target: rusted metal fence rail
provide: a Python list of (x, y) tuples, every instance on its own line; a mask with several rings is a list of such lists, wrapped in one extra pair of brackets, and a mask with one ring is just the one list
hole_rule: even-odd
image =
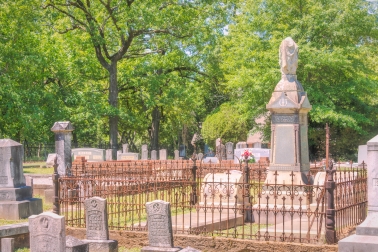
[[(321, 169), (309, 171), (308, 177), (312, 176), (315, 180), (314, 185), (295, 185), (292, 180), (278, 185), (275, 180), (265, 184), (268, 164), (260, 163), (244, 164), (235, 164), (231, 162), (222, 162), (218, 164), (204, 164), (190, 160), (99, 162), (87, 162), (81, 158), (76, 158), (68, 175), (59, 178), (59, 194), (60, 214), (64, 215), (68, 226), (85, 227), (85, 220), (83, 203), (85, 199), (94, 196), (106, 198), (108, 202), (108, 221), (110, 229), (142, 231), (146, 229), (146, 217), (145, 203), (158, 199), (171, 202), (173, 230), (177, 233), (229, 237), (244, 239), (312, 243), (324, 241), (327, 204), (325, 189), (326, 173)], [(333, 176), (335, 183), (334, 195), (335, 213), (335, 229), (337, 238), (341, 237), (346, 230), (359, 224), (366, 217), (366, 168), (338, 168)]]

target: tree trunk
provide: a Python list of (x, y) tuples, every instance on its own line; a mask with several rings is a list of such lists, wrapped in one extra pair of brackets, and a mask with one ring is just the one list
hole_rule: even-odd
[(151, 135), (151, 150), (158, 150), (159, 148), (159, 129), (161, 117), (161, 113), (158, 107), (156, 106), (155, 106), (152, 112), (152, 116)]
[[(108, 101), (110, 106), (112, 106), (115, 110), (116, 111), (118, 107), (118, 93), (117, 72), (117, 61), (113, 61), (115, 62), (112, 62), (108, 70), (109, 70), (109, 99)], [(110, 143), (112, 151), (112, 158), (113, 160), (117, 160), (118, 141), (117, 142), (118, 132), (118, 115), (112, 113), (109, 117), (109, 131)]]

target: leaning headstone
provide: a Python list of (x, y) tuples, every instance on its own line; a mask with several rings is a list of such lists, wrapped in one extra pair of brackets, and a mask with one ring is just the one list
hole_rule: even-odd
[(175, 150), (174, 153), (174, 160), (179, 160), (179, 150)]
[(89, 250), (89, 244), (82, 241), (74, 237), (70, 236), (66, 236), (66, 252), (88, 252)]
[(42, 212), (42, 199), (32, 198), (32, 186), (26, 186), (25, 179), (23, 172), (23, 147), (21, 144), (10, 139), (0, 139), (0, 218), (7, 219), (18, 220), (16, 219), (26, 218), (34, 214), (38, 214)]
[(154, 200), (156, 201), (148, 202), (146, 204), (147, 218), (149, 246), (142, 248), (141, 252), (163, 251), (170, 252), (180, 251), (181, 248), (173, 247), (173, 236), (172, 227), (171, 214), (170, 203), (160, 200)]
[(123, 153), (125, 153), (129, 152), (129, 145), (128, 144), (124, 144), (122, 145), (123, 149)]
[(1, 252), (14, 252), (15, 250), (14, 243), (14, 239), (16, 238), (1, 238)]
[(225, 144), (226, 150), (226, 158), (227, 160), (231, 160), (234, 159), (234, 155), (233, 144), (232, 142), (229, 142)]
[(55, 122), (52, 128), (51, 127), (51, 131), (55, 133), (55, 152), (57, 155), (58, 171), (59, 175), (66, 175), (66, 169), (67, 167), (71, 167), (72, 163), (71, 150), (71, 142), (72, 132), (74, 129), (70, 122), (66, 121), (67, 122)]
[(148, 146), (146, 145), (142, 145), (142, 156), (141, 160), (147, 160), (148, 158)]
[(46, 167), (53, 167), (55, 158), (56, 157), (56, 153), (52, 153), (48, 154), (48, 156), (46, 162)]
[(29, 217), (30, 246), (30, 252), (47, 252), (49, 251), (54, 252), (65, 252), (66, 250), (65, 220), (64, 216), (60, 216), (50, 212), (46, 212), (39, 215), (34, 215)]
[(162, 160), (167, 160), (167, 150), (166, 149), (162, 149), (160, 150), (159, 151), (159, 159)]
[(338, 242), (338, 251), (343, 252), (351, 252), (374, 251), (378, 251), (378, 182), (378, 135), (372, 139), (367, 142), (367, 184), (368, 206), (367, 217), (361, 224), (356, 227), (356, 234), (350, 236), (343, 239)]
[(89, 251), (99, 251), (114, 252), (118, 251), (118, 242), (114, 240), (109, 240), (108, 221), (107, 208), (106, 199), (98, 197), (92, 197), (84, 201), (85, 212), (86, 218), (86, 239), (82, 242), (89, 243)]
[(157, 151), (156, 150), (152, 150), (151, 153), (151, 160), (157, 160)]

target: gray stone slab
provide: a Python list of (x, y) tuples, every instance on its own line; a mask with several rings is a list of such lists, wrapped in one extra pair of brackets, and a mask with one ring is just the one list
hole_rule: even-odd
[(46, 204), (47, 203), (52, 203), (54, 202), (54, 198), (52, 197), (56, 196), (54, 194), (54, 189), (48, 189), (44, 190), (44, 195)]
[(141, 156), (141, 160), (147, 160), (148, 158), (148, 146), (146, 145), (142, 145), (142, 149), (141, 151), (142, 155)]
[(162, 149), (160, 150), (159, 151), (159, 159), (162, 160), (167, 160), (167, 150), (166, 149)]
[(228, 142), (225, 144), (226, 150), (226, 159), (229, 160), (233, 160), (234, 158), (234, 151), (233, 144), (232, 142)]
[(341, 252), (369, 252), (378, 251), (378, 241), (377, 236), (359, 235), (352, 235), (343, 239), (338, 242), (338, 251)]
[(86, 160), (90, 162), (93, 161), (104, 161), (105, 159), (106, 154), (104, 149), (90, 148), (75, 148), (77, 149), (72, 149), (72, 151), (73, 159), (74, 159), (78, 156), (84, 156)]
[(174, 153), (174, 160), (179, 160), (179, 150), (175, 150)]
[(16, 239), (12, 238), (2, 238), (1, 241), (1, 252), (13, 252), (15, 251), (14, 240)]
[(21, 234), (25, 234), (29, 233), (29, 223), (27, 222), (23, 222), (25, 223), (21, 223), (6, 225), (0, 226), (0, 238), (5, 237), (17, 235)]
[(89, 240), (108, 240), (109, 238), (107, 208), (106, 199), (98, 197), (93, 197), (85, 200), (84, 203), (85, 210), (86, 216), (86, 238)]
[(138, 160), (139, 158), (139, 153), (118, 153), (117, 156), (117, 160)]
[(112, 161), (113, 160), (112, 157), (112, 149), (107, 149), (106, 152), (106, 159), (104, 160), (108, 161)]
[(84, 242), (83, 241), (71, 236), (66, 236), (66, 252), (88, 252), (89, 250), (89, 244)]
[(55, 252), (65, 252), (66, 250), (65, 220), (64, 216), (60, 216), (50, 212), (46, 212), (39, 215), (34, 215), (29, 217), (30, 244), (30, 250), (34, 252), (48, 252), (46, 251)]
[(16, 201), (0, 201), (0, 218), (7, 219), (16, 220), (26, 218), (34, 214), (38, 214), (42, 213), (43, 209), (42, 204), (42, 199), (36, 198), (32, 198), (28, 200)]
[(89, 247), (89, 252), (118, 252), (118, 241), (114, 240), (92, 240), (84, 239), (83, 242), (88, 243)]
[(28, 186), (21, 186), (23, 187), (15, 188), (0, 188), (0, 201), (18, 201), (32, 198), (32, 187)]
[(122, 144), (123, 151), (121, 152), (125, 153), (128, 153), (129, 151), (129, 144)]
[(157, 160), (157, 151), (156, 150), (152, 150), (151, 153), (151, 160)]
[(46, 162), (46, 167), (53, 167), (55, 158), (57, 156), (56, 153), (52, 153), (48, 154), (48, 156)]

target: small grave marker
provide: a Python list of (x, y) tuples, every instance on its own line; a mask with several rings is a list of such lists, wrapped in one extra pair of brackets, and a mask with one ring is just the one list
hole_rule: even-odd
[(91, 197), (93, 198), (86, 199), (84, 203), (86, 214), (86, 221), (87, 229), (86, 236), (87, 234), (87, 239), (92, 240), (109, 240), (108, 227), (107, 213), (106, 204), (106, 200), (99, 197)]

